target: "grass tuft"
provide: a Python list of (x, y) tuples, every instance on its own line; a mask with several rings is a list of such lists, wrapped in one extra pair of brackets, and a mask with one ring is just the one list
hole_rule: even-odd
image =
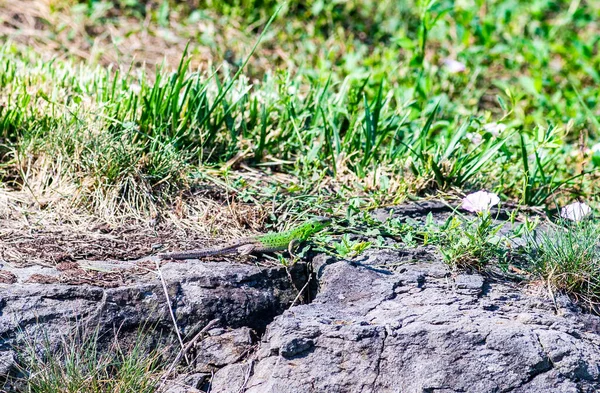
[(57, 346), (52, 346), (47, 338), (40, 341), (28, 338), (20, 355), (19, 364), (20, 371), (25, 377), (19, 381), (13, 381), (16, 391), (22, 393), (54, 393), (58, 392), (71, 393), (128, 393), (133, 392), (148, 393), (155, 392), (161, 375), (161, 353), (157, 349), (148, 351), (144, 346), (148, 340), (143, 335), (139, 335), (132, 346), (126, 348), (115, 339), (109, 348), (102, 348), (97, 331), (86, 333), (79, 331), (70, 335), (64, 336)]
[(533, 254), (531, 258), (531, 270), (545, 282), (549, 290), (568, 294), (590, 307), (597, 310), (600, 302), (600, 225), (592, 220), (585, 220), (577, 223), (568, 223), (562, 222), (549, 231), (539, 231), (531, 241), (533, 248)]

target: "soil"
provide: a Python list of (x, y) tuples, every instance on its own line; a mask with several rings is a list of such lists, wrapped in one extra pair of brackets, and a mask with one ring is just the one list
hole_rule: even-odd
[[(156, 263), (146, 258), (164, 250), (187, 250), (201, 247), (215, 241), (198, 234), (192, 229), (178, 227), (173, 224), (164, 224), (153, 227), (130, 226), (124, 227), (112, 227), (106, 224), (93, 226), (86, 228), (79, 225), (59, 224), (39, 226), (30, 226), (14, 220), (0, 220), (0, 283), (12, 283), (19, 282), (49, 284), (61, 283), (74, 285), (87, 284), (109, 288), (132, 283), (138, 275), (147, 273), (156, 269)], [(233, 257), (221, 260), (241, 262), (253, 262), (252, 258), (239, 258)]]

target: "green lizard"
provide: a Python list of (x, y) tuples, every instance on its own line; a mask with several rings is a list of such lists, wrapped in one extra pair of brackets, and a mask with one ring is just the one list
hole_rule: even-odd
[(254, 252), (259, 253), (281, 251), (288, 249), (291, 254), (294, 247), (309, 239), (314, 234), (320, 231), (331, 224), (331, 219), (324, 217), (316, 217), (290, 230), (278, 233), (274, 232), (265, 234), (236, 240), (226, 244), (209, 248), (179, 252), (164, 253), (157, 256), (162, 259), (190, 259), (199, 258), (207, 256), (232, 254), (237, 253), (243, 255), (247, 255)]

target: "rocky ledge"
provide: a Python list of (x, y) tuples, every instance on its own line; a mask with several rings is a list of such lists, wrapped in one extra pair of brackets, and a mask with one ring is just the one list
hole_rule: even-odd
[(333, 261), (318, 257), (320, 292), (312, 303), (287, 310), (269, 325), (257, 351), (244, 361), (221, 368), (213, 377), (211, 393), (246, 392), (251, 393), (340, 392), (422, 393), (429, 392), (516, 392), (540, 393), (595, 392), (600, 390), (600, 318), (582, 313), (564, 297), (555, 303), (541, 294), (514, 283), (494, 280), (477, 274), (453, 276), (441, 262), (421, 262), (397, 265), (401, 255), (393, 252), (375, 251), (362, 261)]
[[(177, 327), (195, 360), (177, 377), (175, 371), (166, 385), (167, 392), (256, 393), (347, 393), (360, 392), (389, 393), (520, 392), (567, 393), (600, 391), (600, 317), (583, 312), (566, 297), (550, 298), (542, 287), (513, 281), (500, 276), (452, 273), (432, 250), (424, 248), (411, 251), (369, 250), (359, 257), (342, 261), (320, 254), (312, 260), (312, 289), (304, 300), (297, 295), (309, 276), (305, 263), (290, 268), (221, 262), (168, 263), (161, 268), (164, 284), (154, 272), (136, 275), (135, 282), (109, 289), (88, 284), (32, 283), (20, 272), (12, 273), (19, 279), (13, 284), (0, 284), (0, 362), (4, 375), (14, 371), (14, 348), (23, 337), (43, 333), (54, 343), (76, 324), (91, 323), (106, 332), (115, 332), (132, 339), (141, 327), (150, 325), (160, 338), (175, 338), (172, 319), (164, 291), (166, 287)], [(171, 356), (180, 348), (175, 344)]]
[[(276, 315), (281, 314), (297, 296), (298, 290), (307, 280), (306, 264), (299, 264), (288, 270), (282, 266), (265, 268), (247, 264), (234, 264), (214, 262), (167, 263), (160, 268), (162, 280), (150, 268), (145, 275), (137, 275), (133, 284), (110, 288), (87, 284), (72, 285), (57, 283), (31, 283), (29, 278), (41, 276), (37, 269), (27, 268), (27, 272), (11, 269), (13, 275), (25, 281), (0, 285), (0, 376), (15, 372), (16, 353), (22, 343), (39, 342), (39, 338), (52, 345), (60, 343), (65, 334), (71, 334), (76, 328), (85, 329), (110, 342), (117, 334), (120, 340), (130, 341), (137, 339), (142, 329), (154, 336), (152, 345), (169, 346), (169, 342), (177, 342), (171, 311), (177, 322), (177, 330), (184, 339), (191, 338), (207, 326), (220, 325), (228, 330), (235, 329), (261, 334)], [(129, 271), (128, 263), (98, 263), (105, 270), (111, 267), (112, 271)], [(63, 273), (49, 268), (43, 268), (44, 277), (55, 277), (60, 281)], [(178, 345), (172, 345), (174, 351), (178, 350)], [(227, 358), (228, 355), (214, 355)], [(90, 268), (94, 263), (85, 264)]]

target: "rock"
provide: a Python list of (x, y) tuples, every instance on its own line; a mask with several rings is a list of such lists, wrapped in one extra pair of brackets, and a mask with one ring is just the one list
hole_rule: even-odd
[(443, 201), (429, 200), (420, 201), (410, 202), (401, 205), (388, 208), (384, 208), (376, 209), (372, 214), (374, 219), (384, 222), (389, 218), (403, 217), (418, 218), (425, 218), (429, 213), (436, 214), (436, 217), (441, 216), (447, 217), (445, 213), (450, 213), (454, 207)]
[[(300, 262), (289, 269), (214, 262), (167, 263), (161, 269), (178, 330), (187, 344), (196, 335), (198, 339), (187, 356), (193, 360), (187, 374), (173, 377), (164, 392), (259, 393), (428, 393), (552, 393), (600, 391), (600, 317), (582, 311), (566, 295), (548, 299), (544, 288), (536, 288), (509, 280), (498, 272), (488, 275), (451, 272), (434, 248), (422, 247), (415, 250), (371, 249), (348, 261), (318, 254), (313, 261), (312, 302), (288, 308), (307, 279), (307, 266)], [(153, 326), (154, 344), (176, 337), (161, 281), (152, 272), (136, 276), (112, 288), (106, 286), (24, 283), (37, 273), (62, 282), (65, 272), (85, 272), (89, 280), (100, 277), (89, 274), (89, 267), (64, 262), (58, 269), (11, 271), (19, 282), (0, 285), (0, 374), (10, 373), (14, 366), (14, 346), (25, 338), (45, 335), (54, 346), (75, 324), (99, 326), (101, 333), (118, 331), (121, 340), (135, 340), (140, 327)], [(425, 210), (448, 213), (446, 207), (429, 205)], [(417, 217), (418, 208), (405, 211)], [(108, 262), (101, 268), (114, 269)], [(178, 342), (170, 348), (179, 351)]]
[(197, 365), (195, 369), (200, 372), (211, 372), (230, 364), (232, 364), (242, 360), (250, 354), (255, 343), (253, 331), (247, 327), (242, 327), (228, 332), (223, 329), (214, 329), (208, 332), (208, 336), (204, 338), (195, 346), (194, 350), (197, 355), (193, 357)]
[(479, 274), (458, 274), (454, 279), (455, 284), (456, 292), (461, 294), (468, 295), (476, 296), (480, 295), (483, 290), (485, 279)]
[(214, 375), (210, 392), (215, 393), (280, 393), (317, 392), (322, 393), (387, 392), (467, 392), (480, 393), (491, 392), (592, 392), (600, 390), (600, 335), (590, 320), (599, 318), (574, 312), (572, 306), (557, 313), (551, 300), (528, 293), (521, 287), (508, 281), (486, 280), (481, 274), (459, 275), (453, 280), (448, 269), (441, 262), (404, 264), (395, 271), (381, 269), (398, 256), (386, 251), (375, 251), (354, 261), (321, 264), (320, 292), (312, 303), (287, 310), (269, 325), (256, 353), (248, 361), (222, 368)]
[(221, 369), (214, 375), (209, 386), (206, 390), (208, 392), (213, 392), (213, 387), (216, 387), (224, 392), (244, 392), (248, 379), (252, 373), (253, 369), (253, 359), (246, 362), (228, 365)]
[[(179, 331), (183, 337), (194, 334), (214, 319), (218, 319), (222, 325), (230, 329), (221, 331), (222, 337), (209, 335), (205, 343), (201, 343), (199, 348), (205, 351), (200, 358), (206, 365), (200, 368), (220, 367), (239, 360), (249, 349), (252, 344), (251, 331), (262, 332), (275, 316), (282, 313), (291, 303), (306, 280), (306, 264), (300, 263), (289, 269), (289, 275), (284, 267), (279, 266), (267, 268), (246, 264), (205, 262), (201, 263), (168, 263), (161, 268)], [(87, 285), (37, 284), (20, 283), (14, 284), (0, 284), (0, 360), (11, 358), (17, 345), (23, 341), (46, 337), (51, 345), (59, 344), (63, 335), (73, 330), (74, 326), (89, 324), (93, 329), (98, 327), (100, 335), (111, 339), (118, 330), (120, 339), (133, 341), (142, 328), (152, 327), (158, 338), (173, 340), (174, 330), (162, 284), (154, 272), (139, 277), (134, 284), (113, 288), (104, 288)]]
[(210, 380), (210, 374), (198, 373), (194, 373), (192, 374), (184, 374), (179, 376), (175, 380), (171, 381), (167, 381), (164, 388), (158, 391), (160, 393), (203, 393), (200, 389), (206, 380)]
[(14, 353), (11, 351), (3, 351), (5, 352), (0, 352), (0, 375), (7, 375), (15, 371), (16, 362), (15, 361)]

